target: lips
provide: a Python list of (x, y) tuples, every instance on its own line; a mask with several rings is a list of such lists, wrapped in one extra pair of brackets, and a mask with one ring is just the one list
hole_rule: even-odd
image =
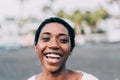
[(48, 63), (50, 63), (54, 64), (59, 63), (63, 55), (62, 55), (58, 53), (50, 53), (52, 52), (44, 54), (45, 58)]

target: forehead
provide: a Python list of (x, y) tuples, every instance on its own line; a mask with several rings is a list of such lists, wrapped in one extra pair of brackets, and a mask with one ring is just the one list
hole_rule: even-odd
[(64, 33), (68, 34), (68, 32), (67, 28), (63, 25), (59, 23), (53, 22), (51, 23), (49, 23), (45, 25), (41, 31), (41, 33), (46, 32), (51, 32)]

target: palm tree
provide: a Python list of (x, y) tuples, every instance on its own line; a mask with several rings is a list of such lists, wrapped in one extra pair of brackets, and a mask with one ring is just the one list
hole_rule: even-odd
[(56, 13), (54, 14), (57, 16), (63, 18), (68, 18), (68, 14), (62, 9), (60, 10)]
[(87, 21), (87, 22), (91, 28), (92, 33), (96, 33), (96, 23), (100, 20), (105, 19), (109, 17), (109, 15), (107, 11), (101, 7), (99, 8), (92, 13), (87, 11), (84, 15), (85, 16), (83, 16), (85, 21)]
[(81, 23), (83, 19), (82, 15), (83, 17), (83, 14), (78, 10), (76, 10), (72, 13), (73, 14), (68, 17), (75, 25), (74, 27), (76, 35), (80, 35), (81, 33)]

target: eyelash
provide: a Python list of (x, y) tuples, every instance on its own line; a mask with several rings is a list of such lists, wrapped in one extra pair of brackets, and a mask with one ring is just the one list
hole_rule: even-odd
[(51, 39), (49, 38), (42, 38), (42, 41), (45, 42), (49, 41)]
[[(70, 40), (66, 39), (59, 39), (59, 42), (64, 43), (66, 43)], [(50, 41), (50, 38), (46, 38), (48, 37), (44, 38), (42, 38), (40, 39), (44, 42), (46, 42)]]
[(63, 43), (67, 43), (69, 41), (66, 39), (60, 39), (60, 42)]

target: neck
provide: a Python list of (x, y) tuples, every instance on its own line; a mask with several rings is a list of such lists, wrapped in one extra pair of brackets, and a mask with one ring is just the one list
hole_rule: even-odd
[(43, 71), (43, 73), (41, 73), (41, 77), (42, 79), (40, 80), (65, 80), (63, 79), (67, 80), (66, 79), (68, 72), (69, 71), (65, 68), (64, 68), (59, 72), (53, 73), (51, 72)]

